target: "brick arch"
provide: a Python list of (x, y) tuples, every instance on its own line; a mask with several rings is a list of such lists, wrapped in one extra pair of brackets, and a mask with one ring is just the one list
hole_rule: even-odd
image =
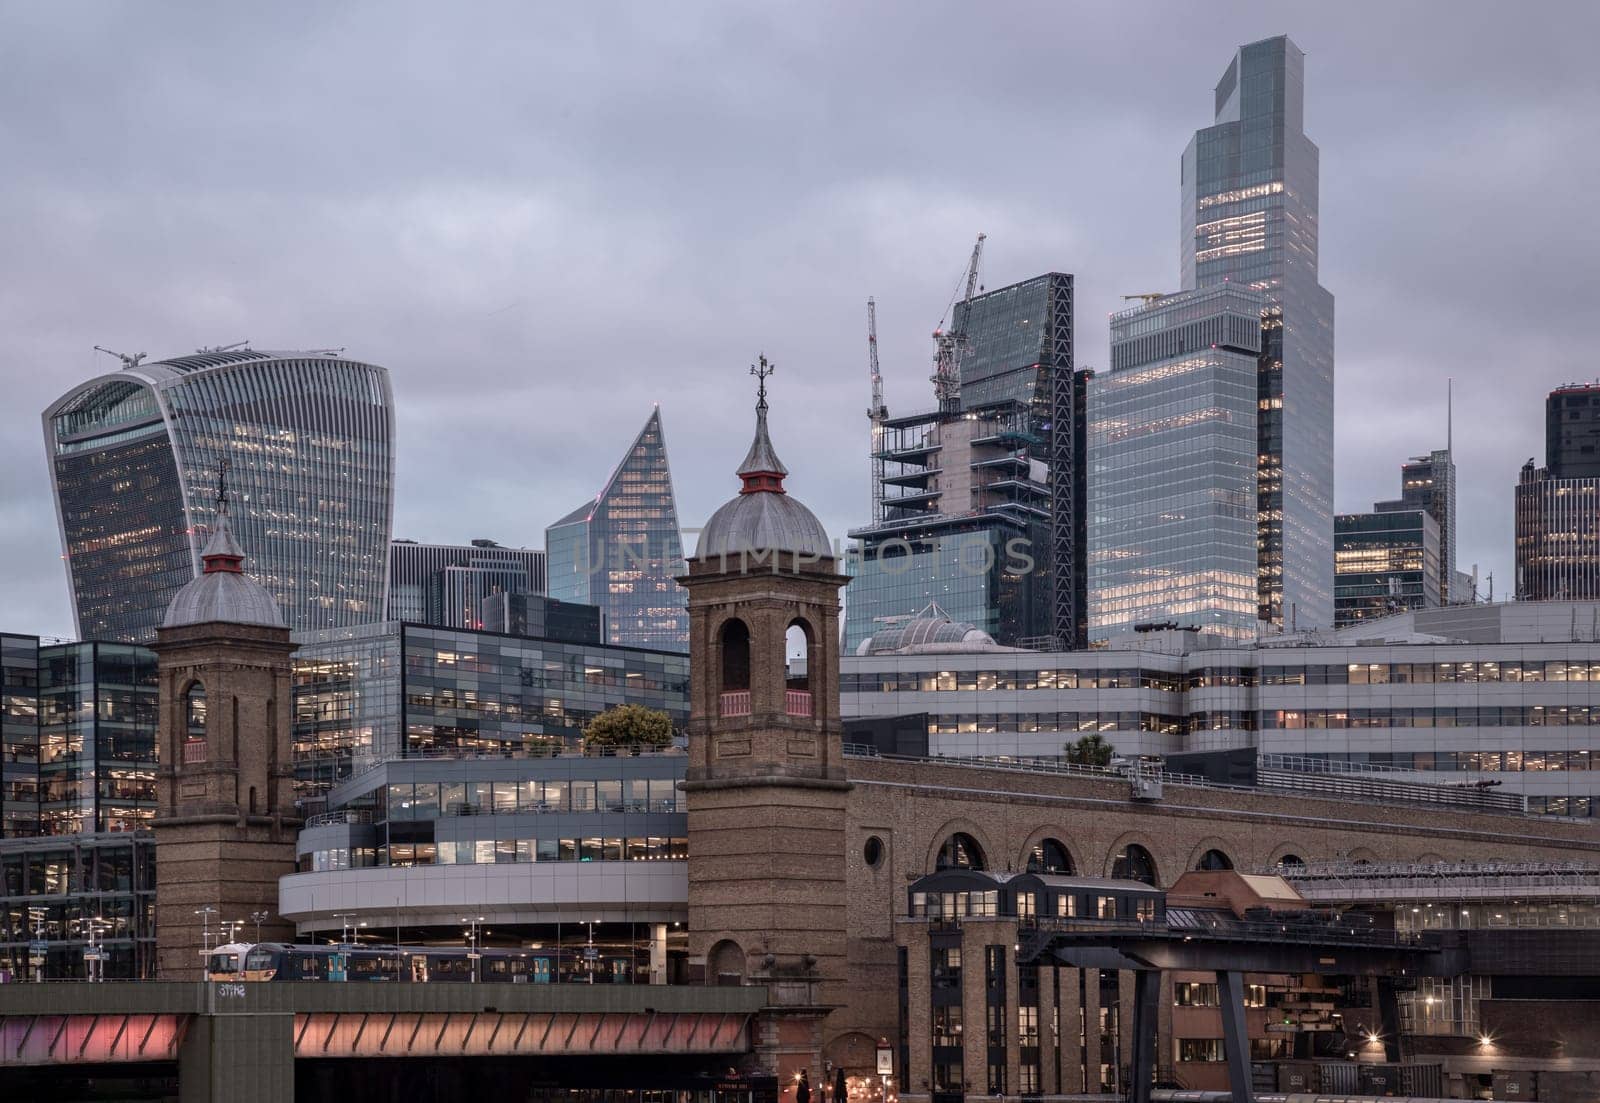
[(988, 832), (971, 820), (958, 817), (947, 821), (935, 832), (926, 851), (923, 873), (932, 873), (936, 868), (939, 851), (949, 837), (958, 832), (970, 835), (982, 849), (986, 867), (992, 870), (997, 858), (1003, 858), (1005, 852), (996, 846)]
[(1436, 852), (1430, 851), (1424, 853), (1415, 860), (1417, 863), (1432, 864), (1444, 864), (1447, 860)]
[(1226, 855), (1233, 864), (1234, 869), (1246, 873), (1249, 868), (1249, 860), (1242, 856), (1240, 847), (1232, 841), (1216, 836), (1206, 836), (1192, 847), (1185, 862), (1183, 872), (1195, 870), (1201, 857), (1209, 850), (1216, 850)]
[(1162, 885), (1170, 884), (1172, 878), (1170, 866), (1176, 860), (1171, 854), (1165, 853), (1155, 844), (1150, 836), (1140, 831), (1128, 831), (1117, 837), (1108, 850), (1102, 864), (1102, 876), (1110, 877), (1117, 858), (1129, 844), (1138, 844), (1150, 854), (1155, 864), (1158, 883)]
[(1362, 846), (1358, 846), (1340, 855), (1343, 859), (1351, 862), (1362, 861), (1376, 863), (1383, 860), (1377, 853), (1370, 848)]
[(1269, 869), (1275, 868), (1280, 864), (1285, 856), (1294, 855), (1307, 862), (1314, 860), (1308, 852), (1316, 849), (1306, 847), (1294, 841), (1280, 843), (1270, 853), (1267, 865)]
[(1055, 839), (1065, 850), (1072, 864), (1075, 874), (1081, 875), (1085, 873), (1082, 850), (1071, 843), (1071, 834), (1056, 823), (1038, 828), (1028, 835), (1020, 849), (1014, 868), (1019, 871), (1026, 870), (1032, 848), (1046, 838)]
[(876, 1068), (876, 1039), (870, 1034), (858, 1030), (842, 1032), (825, 1043), (822, 1048), (822, 1056), (826, 1062), (831, 1062), (834, 1067), (843, 1067), (848, 1071), (864, 1072), (872, 1075)]
[[(708, 985), (743, 984), (748, 971), (746, 954), (737, 942), (731, 939), (722, 939), (715, 943), (707, 954), (705, 970), (705, 980)], [(738, 977), (737, 982), (726, 978)]]

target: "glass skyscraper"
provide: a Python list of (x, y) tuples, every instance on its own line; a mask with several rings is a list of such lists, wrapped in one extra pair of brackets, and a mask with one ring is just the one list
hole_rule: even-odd
[(674, 579), (684, 570), (680, 532), (659, 410), (653, 411), (620, 464), (597, 496), (546, 529), (546, 560), (549, 597), (600, 607), (607, 643), (684, 652), (688, 651), (686, 593)]
[(1402, 489), (1400, 499), (1375, 503), (1374, 510), (1379, 513), (1423, 510), (1433, 518), (1439, 529), (1439, 548), (1437, 571), (1438, 604), (1472, 603), (1471, 593), (1456, 593), (1453, 589), (1455, 570), (1455, 522), (1456, 476), (1451, 448), (1447, 448), (1409, 459), (1402, 466)]
[(393, 499), (393, 411), (386, 370), (324, 352), (209, 351), (151, 364), (136, 364), (76, 386), (43, 413), (44, 430), (79, 637), (148, 643), (176, 591), (198, 573), (200, 554), (216, 511), (219, 468), (227, 459), (232, 525), (240, 542), (251, 550), (247, 571), (275, 597), (291, 629), (311, 630), (363, 623), (383, 616)]
[(1600, 384), (1580, 384), (1558, 388), (1546, 398), (1547, 439), (1545, 468), (1537, 468), (1531, 458), (1523, 468), (1515, 492), (1515, 547), (1516, 597), (1525, 600), (1600, 600)]
[(396, 539), (390, 549), (388, 603), (384, 619), (471, 629), (485, 628), (483, 606), (486, 600), (502, 594), (543, 594), (545, 587), (545, 552), (541, 549), (506, 548), (489, 539), (475, 539), (468, 545), (436, 545)]
[(1335, 532), (1335, 627), (1343, 628), (1363, 620), (1419, 609), (1441, 606), (1440, 575), (1441, 544), (1439, 523), (1423, 508), (1336, 516)]
[(1258, 609), (1260, 617), (1287, 627), (1327, 626), (1333, 620), (1334, 355), (1334, 299), (1318, 282), (1318, 149), (1303, 132), (1304, 53), (1283, 35), (1239, 48), (1214, 92), (1214, 124), (1197, 132), (1183, 154), (1181, 270), (1185, 290), (1231, 283), (1265, 293), (1269, 303), (1258, 375)]
[(1172, 295), (1114, 315), (1111, 321), (1111, 369), (1089, 383), (1089, 412), (1090, 640), (1103, 641), (1145, 623), (1171, 622), (1232, 639), (1253, 639), (1258, 621), (1257, 482), (1257, 378), (1266, 300), (1261, 293), (1230, 285)]

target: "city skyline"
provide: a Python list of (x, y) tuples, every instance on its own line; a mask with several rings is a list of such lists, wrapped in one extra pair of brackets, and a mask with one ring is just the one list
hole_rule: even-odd
[[(392, 370), (400, 425), (395, 531), (426, 541), (451, 540), (487, 520), (509, 545), (538, 546), (542, 529), (594, 488), (562, 455), (609, 461), (575, 411), (659, 399), (675, 430), (681, 520), (697, 525), (719, 498), (728, 458), (698, 445), (745, 404), (733, 381), (762, 348), (778, 362), (795, 437), (823, 443), (787, 456), (831, 534), (864, 524), (865, 297), (875, 294), (890, 408), (930, 406), (928, 333), (958, 276), (973, 232), (989, 233), (983, 283), (992, 288), (1054, 269), (1077, 275), (1079, 366), (1107, 364), (1102, 311), (1172, 271), (1174, 153), (1207, 118), (1195, 101), (1237, 45), (1284, 32), (1309, 52), (1316, 83), (1305, 125), (1322, 149), (1322, 282), (1340, 294), (1337, 510), (1358, 510), (1391, 492), (1393, 466), (1443, 440), (1443, 377), (1457, 378), (1456, 445), (1462, 503), (1457, 569), (1494, 571), (1496, 597), (1510, 594), (1512, 491), (1521, 459), (1540, 453), (1542, 394), (1576, 376), (1582, 361), (1574, 271), (1594, 246), (1577, 189), (1594, 153), (1557, 135), (1581, 127), (1596, 81), (1566, 49), (1484, 6), (1445, 28), (1407, 12), (1390, 19), (1406, 53), (1373, 52), (1370, 37), (1306, 9), (1238, 6), (1217, 19), (1085, 12), (1051, 14), (1077, 36), (1057, 72), (1026, 63), (1041, 48), (1002, 28), (974, 24), (982, 56), (973, 80), (902, 82), (927, 30), (856, 12), (857, 34), (824, 34), (823, 21), (773, 15), (752, 25), (705, 16), (666, 52), (677, 75), (705, 43), (726, 67), (623, 117), (629, 88), (593, 89), (552, 114), (538, 106), (543, 78), (523, 77), (491, 124), (524, 132), (530, 152), (506, 153), (484, 132), (446, 134), (445, 119), (482, 98), (472, 81), (420, 114), (426, 146), (449, 170), (393, 166), (375, 183), (338, 137), (383, 123), (383, 111), (313, 78), (258, 119), (261, 134), (226, 138), (215, 156), (194, 158), (194, 143), (237, 111), (223, 63), (244, 31), (199, 18), (179, 34), (159, 16), (125, 29), (147, 60), (112, 82), (86, 74), (111, 71), (64, 14), (29, 13), (30, 57), (7, 57), (15, 105), (70, 53), (72, 95), (6, 120), (29, 157), (4, 185), (17, 294), (0, 309), (12, 338), (2, 373), (12, 399), (0, 427), (6, 601), (12, 628), (66, 636), (72, 620), (34, 418), (54, 396), (115, 365), (88, 347), (97, 343), (156, 358), (250, 335), (261, 348), (338, 344)], [(1047, 186), (982, 170), (985, 149), (1044, 122), (1064, 129)], [(351, 32), (290, 13), (247, 29), (282, 57), (310, 65)], [(695, 162), (654, 144), (630, 150), (633, 185), (616, 172), (626, 139), (598, 124), (650, 125), (685, 110), (704, 128)], [(448, 58), (479, 48), (471, 28), (435, 27), (420, 11), (373, 32), (363, 51), (430, 29)], [(1542, 201), (1516, 231), (1479, 225), (1472, 212), (1513, 197), (1533, 178)], [(1093, 65), (1095, 53), (1131, 34), (1164, 70), (1161, 79)], [(179, 83), (154, 79), (163, 52), (200, 36), (220, 41)], [(251, 145), (271, 151), (271, 164), (318, 163), (318, 176), (291, 169), (268, 198), (239, 182), (264, 164)], [(1535, 339), (1511, 375), (1493, 337), (1514, 316)], [(88, 123), (113, 112), (110, 96), (131, 99), (142, 122), (118, 141)], [(959, 108), (976, 149), (960, 159), (929, 137)], [(596, 367), (596, 332), (613, 348), (649, 348), (647, 363)], [(814, 112), (789, 93), (822, 69), (836, 84)], [(1092, 182), (1064, 171), (1083, 156), (1114, 167)], [(551, 50), (570, 50), (585, 28), (555, 21)], [(882, 75), (865, 79), (852, 66), (889, 44)], [(862, 95), (875, 101), (865, 125), (835, 119)], [(1481, 74), (1472, 89), (1438, 78), (1465, 65)], [(621, 45), (669, 31), (645, 18)], [(402, 102), (431, 90), (402, 78), (391, 89)], [(330, 120), (304, 123), (313, 104), (330, 107)], [(1481, 158), (1481, 148), (1515, 149), (1516, 157)], [(741, 104), (730, 88), (769, 89)], [(1065, 96), (1096, 106), (1067, 112)], [(1535, 48), (1540, 79), (1525, 79)]]

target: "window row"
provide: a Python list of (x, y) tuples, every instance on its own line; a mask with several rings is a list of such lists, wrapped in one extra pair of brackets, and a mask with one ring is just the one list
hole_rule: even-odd
[(1299, 757), (1320, 761), (1411, 770), (1442, 771), (1511, 772), (1587, 771), (1600, 768), (1595, 761), (1600, 753), (1587, 750), (1530, 751), (1437, 751), (1415, 752), (1329, 752), (1309, 753)]
[(586, 837), (547, 839), (490, 839), (446, 841), (431, 843), (392, 843), (374, 848), (330, 848), (298, 855), (297, 871), (310, 872), (379, 866), (408, 866), (444, 864), (498, 864), (568, 862), (655, 861), (681, 861), (687, 859), (687, 839), (683, 837), (648, 836), (644, 837)]
[(1600, 724), (1600, 705), (1514, 705), (1417, 708), (1333, 709), (1296, 709), (1262, 710), (1259, 721), (1260, 729), (1439, 728), (1581, 726)]
[(391, 784), (379, 791), (379, 817), (393, 821), (437, 819), (441, 816), (519, 814), (569, 812), (675, 812), (680, 810), (676, 778), (591, 780), (534, 780), (450, 783), (424, 782)]
[(841, 692), (874, 692), (1117, 689), (1146, 689), (1168, 692), (1219, 686), (1366, 684), (1444, 684), (1512, 682), (1600, 682), (1600, 660), (1477, 660), (1460, 662), (1315, 664), (1302, 666), (1210, 667), (1184, 672), (1175, 672), (1128, 668), (1036, 670), (951, 670), (939, 671), (842, 673)]

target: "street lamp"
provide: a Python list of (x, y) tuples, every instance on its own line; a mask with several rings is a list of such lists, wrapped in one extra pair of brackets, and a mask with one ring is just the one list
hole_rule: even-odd
[(103, 982), (105, 951), (99, 937), (113, 925), (101, 916), (91, 918), (85, 918), (82, 922), (87, 931), (87, 944), (83, 953), (85, 964), (86, 979), (91, 982)]
[(271, 914), (267, 911), (264, 909), (253, 911), (249, 918), (254, 922), (255, 928), (255, 942), (259, 943), (261, 939), (260, 932), (261, 925)]
[(34, 969), (34, 978), (36, 982), (44, 982), (48, 950), (48, 943), (45, 937), (45, 921), (46, 909), (41, 906), (33, 906), (28, 909), (34, 925), (34, 939), (30, 947), (29, 959)]
[(482, 915), (474, 917), (462, 917), (461, 922), (468, 925), (468, 929), (464, 933), (469, 939), (469, 952), (468, 956), (470, 977), (471, 981), (475, 983), (479, 980), (479, 964), (481, 957), (479, 950), (479, 928), (484, 919)]
[(199, 909), (195, 909), (194, 914), (201, 917), (202, 926), (203, 956), (208, 958), (210, 949), (210, 927), (211, 917), (220, 911), (217, 907), (208, 904)]

